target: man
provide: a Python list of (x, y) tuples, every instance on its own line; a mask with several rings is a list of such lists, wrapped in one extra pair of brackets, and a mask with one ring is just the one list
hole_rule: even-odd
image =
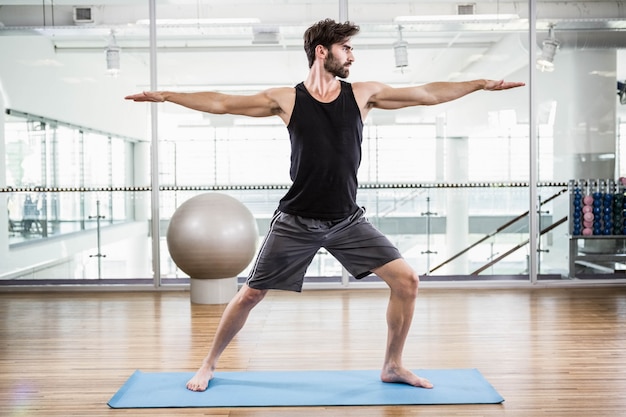
[(420, 105), (432, 105), (453, 100), (479, 90), (503, 90), (525, 85), (521, 83), (487, 80), (460, 82), (437, 82), (415, 87), (395, 88), (376, 82), (358, 82), (350, 84), (337, 78), (347, 78), (354, 59), (351, 38), (359, 32), (359, 27), (349, 22), (340, 23), (327, 19), (312, 25), (304, 34), (304, 46), (310, 69), (307, 79), (295, 87), (274, 88), (252, 95), (231, 95), (212, 92), (181, 93), (173, 92), (148, 92), (127, 96), (129, 100), (159, 102), (167, 101), (200, 111), (216, 114), (232, 114), (256, 117), (279, 116), (289, 131), (292, 146), (291, 169), (292, 185), (280, 203), (247, 281), (227, 306), (217, 329), (211, 349), (195, 375), (187, 384), (188, 390), (201, 391), (207, 389), (221, 354), (245, 323), (250, 311), (262, 300), (269, 289), (300, 291), (306, 269), (319, 249), (324, 246), (357, 279), (373, 273), (380, 277), (391, 289), (387, 313), (388, 335), (381, 378), (383, 382), (403, 383), (418, 387), (432, 388), (430, 381), (416, 375), (402, 364), (402, 354), (413, 316), (418, 289), (419, 278), (390, 241), (369, 223), (356, 203), (357, 171), (360, 163), (363, 122), (372, 108), (395, 109)]

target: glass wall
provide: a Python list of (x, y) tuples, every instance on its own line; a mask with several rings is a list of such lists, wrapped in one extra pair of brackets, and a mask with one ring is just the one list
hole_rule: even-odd
[[(132, 220), (131, 212), (123, 192), (113, 192), (114, 188), (124, 188), (132, 184), (132, 174), (126, 171), (127, 162), (132, 159), (133, 141), (127, 138), (116, 137), (84, 128), (67, 125), (40, 117), (9, 110), (5, 122), (5, 132), (7, 189), (22, 190), (7, 194), (7, 203), (9, 227), (9, 244), (14, 245), (28, 241), (72, 233), (95, 227), (98, 222), (111, 224)], [(102, 191), (86, 192), (98, 189)]]
[[(528, 87), (504, 92), (477, 92), (449, 104), (392, 111), (373, 110), (365, 123), (357, 202), (366, 208), (367, 215), (400, 249), (407, 261), (428, 281), (560, 281), (592, 277), (620, 280), (621, 259), (602, 257), (621, 253), (622, 238), (573, 236), (572, 180), (617, 179), (623, 175), (624, 148), (621, 144), (625, 121), (615, 81), (626, 79), (622, 40), (625, 19), (603, 3), (592, 15), (573, 18), (570, 6), (536, 1), (539, 18), (529, 17), (529, 4), (504, 2), (494, 19), (490, 2), (477, 2), (476, 17), (460, 18), (447, 2), (432, 4), (432, 10), (416, 10), (409, 2), (385, 3), (351, 1), (345, 18), (361, 23), (361, 33), (352, 41), (356, 58), (348, 81), (376, 80), (395, 86), (484, 78), (525, 81)], [(247, 205), (257, 221), (260, 244), (279, 201), (289, 187), (290, 142), (280, 118), (260, 119), (198, 113), (167, 103), (157, 103), (157, 131), (150, 130), (150, 104), (123, 102), (123, 95), (149, 89), (150, 54), (147, 4), (133, 7), (128, 28), (110, 21), (107, 42), (117, 42), (122, 48), (121, 71), (111, 78), (100, 68), (98, 98), (112, 101), (114, 106), (96, 105), (88, 117), (84, 86), (67, 87), (93, 76), (95, 65), (103, 65), (102, 29), (96, 34), (83, 27), (80, 43), (61, 28), (43, 29), (35, 35), (14, 30), (6, 8), (0, 35), (0, 50), (6, 64), (0, 67), (0, 89), (4, 110), (0, 151), (4, 152), (4, 172), (0, 179), (0, 195), (6, 207), (7, 232), (0, 232), (0, 281), (37, 284), (51, 280), (57, 283), (187, 284), (188, 276), (176, 266), (168, 251), (167, 234), (170, 219), (183, 202), (206, 191), (229, 194)], [(183, 91), (212, 90), (243, 95), (272, 87), (295, 84), (307, 76), (306, 58), (301, 47), (303, 30), (319, 16), (337, 17), (338, 3), (289, 1), (280, 22), (260, 8), (238, 9), (225, 2), (188, 8), (159, 4), (157, 15), (177, 18), (157, 27), (157, 89)], [(322, 248), (307, 271), (307, 284), (339, 285), (347, 276), (339, 263)], [(67, 90), (64, 106), (31, 104), (16, 93), (13, 85), (37, 82)], [(41, 41), (55, 48), (42, 47), (36, 63), (21, 71), (27, 48), (16, 51), (12, 45)], [(553, 67), (535, 65), (544, 45), (556, 44)], [(399, 40), (406, 42), (406, 63), (397, 62)], [(123, 6), (108, 6), (109, 15), (124, 13)], [(158, 158), (158, 173), (150, 172), (152, 158)], [(530, 48), (530, 33), (536, 33), (536, 48)], [(579, 255), (590, 252), (600, 256), (583, 259)], [(159, 228), (151, 227), (156, 212)], [(347, 277), (351, 286), (364, 285)], [(248, 23), (249, 13), (259, 17)], [(110, 121), (100, 125), (98, 116)]]

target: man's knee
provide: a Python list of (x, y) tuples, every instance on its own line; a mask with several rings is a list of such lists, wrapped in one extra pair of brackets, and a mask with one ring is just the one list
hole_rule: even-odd
[(414, 270), (410, 270), (399, 280), (402, 284), (403, 290), (407, 297), (417, 297), (418, 293), (419, 285), (419, 276)]
[(379, 268), (372, 271), (384, 280), (395, 294), (405, 297), (416, 297), (418, 292), (419, 280), (419, 275), (402, 259), (397, 259)]
[(416, 298), (418, 294), (419, 282), (419, 275), (412, 270), (409, 268), (399, 273), (394, 277), (388, 281), (390, 288), (395, 294), (404, 298)]
[(245, 284), (239, 291), (237, 295), (240, 303), (246, 305), (254, 306), (260, 302), (265, 296), (268, 290), (264, 290), (256, 289), (250, 287)]

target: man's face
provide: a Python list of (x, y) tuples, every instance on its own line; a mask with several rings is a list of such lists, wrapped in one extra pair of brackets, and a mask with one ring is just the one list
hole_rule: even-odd
[(332, 45), (328, 52), (324, 65), (325, 70), (337, 77), (346, 78), (349, 76), (349, 68), (354, 60), (354, 57), (352, 51), (353, 49), (348, 39), (344, 42)]

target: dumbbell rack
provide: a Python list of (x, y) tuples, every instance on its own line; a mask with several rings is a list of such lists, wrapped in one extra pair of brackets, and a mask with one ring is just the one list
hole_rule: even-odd
[(605, 273), (626, 272), (626, 186), (619, 181), (609, 179), (605, 180), (590, 179), (588, 180), (570, 180), (568, 186), (570, 203), (569, 224), (569, 278), (575, 278), (577, 265), (584, 266)]

